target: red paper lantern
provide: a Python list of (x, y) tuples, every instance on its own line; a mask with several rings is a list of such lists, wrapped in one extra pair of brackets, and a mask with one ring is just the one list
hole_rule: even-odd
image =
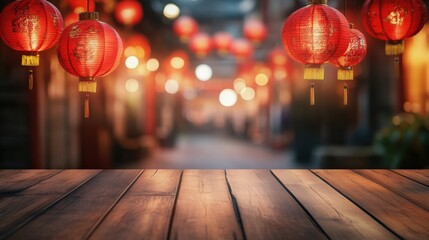
[(51, 3), (44, 0), (24, 0), (20, 1), (15, 1), (6, 6), (0, 14), (0, 35), (6, 45), (15, 50), (26, 52), (26, 54), (22, 56), (22, 66), (30, 66), (29, 83), (29, 89), (32, 90), (33, 80), (33, 72), (32, 67), (39, 65), (39, 56), (38, 52), (46, 50), (52, 47), (58, 40), (63, 29), (63, 19), (58, 9), (53, 5)]
[(133, 26), (140, 22), (143, 16), (143, 10), (141, 5), (138, 1), (132, 0), (124, 0), (119, 2), (118, 2), (115, 7), (114, 14), (115, 17), (121, 24)]
[(232, 35), (227, 32), (219, 32), (215, 34), (214, 34), (212, 38), (214, 47), (220, 55), (226, 55), (228, 51), (233, 40)]
[[(330, 62), (339, 68), (337, 74), (337, 80), (354, 80), (353, 66), (359, 64), (364, 58), (366, 54), (367, 50), (367, 43), (365, 37), (361, 32), (355, 29), (352, 29), (351, 30), (351, 39), (347, 50), (343, 55), (336, 59), (331, 59)], [(344, 85), (344, 97), (343, 99), (344, 105), (348, 105), (348, 88), (346, 82)], [(352, 28), (353, 26), (351, 23), (350, 26)]]
[(192, 52), (198, 56), (196, 57), (204, 57), (208, 55), (212, 49), (212, 43), (211, 39), (209, 35), (205, 33), (196, 33), (191, 39), (189, 43), (189, 47)]
[[(289, 16), (284, 25), (282, 33), (282, 38), (285, 49), (292, 58), (297, 61), (305, 64), (304, 79), (313, 80), (324, 80), (324, 70), (322, 64), (331, 59), (339, 58), (347, 50), (350, 40), (350, 31), (347, 19), (337, 10), (328, 6), (326, 0), (309, 0), (308, 5), (296, 11)], [(314, 83), (311, 84), (310, 99), (311, 105), (314, 105)]]
[(198, 32), (198, 25), (197, 23), (192, 17), (188, 16), (181, 16), (174, 21), (173, 26), (173, 30), (178, 37), (179, 37), (181, 41), (185, 43), (188, 42), (191, 37)]
[(132, 36), (127, 39), (125, 44), (126, 48), (125, 49), (124, 54), (126, 57), (131, 56), (135, 56), (143, 60), (147, 60), (150, 56), (151, 52), (151, 47), (148, 40), (144, 35), (140, 34), (133, 34)]
[[(109, 25), (98, 20), (98, 12), (85, 12), (80, 14), (80, 21), (69, 26), (65, 29), (60, 38), (57, 51), (59, 61), (63, 68), (70, 74), (80, 77), (79, 88), (79, 92), (92, 93), (96, 92), (96, 85), (95, 78), (104, 76), (110, 73), (117, 68), (121, 58), (123, 50), (123, 43), (118, 33)], [(89, 96), (87, 95), (85, 100), (85, 118), (89, 117)]]
[(238, 60), (242, 60), (251, 58), (253, 54), (253, 48), (251, 44), (248, 40), (244, 39), (234, 39), (231, 45), (230, 50), (231, 54), (235, 56)]
[(269, 52), (267, 56), (269, 65), (273, 71), (273, 74), (276, 79), (281, 79), (286, 77), (287, 71), (288, 62), (289, 62), (288, 58), (284, 49), (276, 47), (277, 48), (274, 48)]
[(369, 34), (378, 39), (386, 41), (385, 51), (387, 55), (400, 55), (403, 51), (403, 40), (413, 36), (421, 30), (426, 22), (427, 16), (426, 6), (422, 0), (403, 0), (399, 1), (385, 0), (366, 0), (361, 11), (361, 15), (364, 27)]
[(260, 44), (262, 41), (266, 39), (268, 33), (267, 30), (266, 26), (260, 21), (255, 19), (249, 19), (244, 23), (243, 32), (244, 36), (249, 40), (256, 44)]

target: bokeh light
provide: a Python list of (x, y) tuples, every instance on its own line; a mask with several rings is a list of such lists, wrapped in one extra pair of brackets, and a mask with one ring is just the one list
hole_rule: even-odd
[(240, 94), (243, 89), (246, 88), (246, 84), (245, 80), (241, 78), (236, 78), (238, 79), (235, 79), (233, 83), (234, 89), (237, 94)]
[(170, 63), (171, 66), (175, 69), (181, 69), (183, 68), (185, 63), (183, 58), (179, 57), (176, 56), (176, 57), (171, 58)]
[(219, 100), (221, 104), (222, 105), (226, 107), (230, 107), (234, 105), (237, 101), (237, 95), (234, 90), (230, 89), (223, 89), (219, 95)]
[(245, 87), (244, 90), (243, 88), (240, 94), (243, 100), (248, 101), (250, 101), (254, 99), (255, 97), (255, 90), (253, 88), (249, 87)]
[(139, 64), (139, 59), (135, 56), (130, 56), (126, 58), (125, 63), (126, 67), (129, 69), (133, 69), (137, 68), (137, 67)]
[(163, 10), (163, 14), (165, 17), (169, 19), (173, 19), (177, 18), (180, 14), (180, 9), (177, 5), (172, 3), (167, 3), (169, 4), (166, 4)]
[(177, 80), (173, 79), (168, 79), (165, 83), (165, 91), (170, 94), (174, 94), (178, 92), (179, 88), (179, 84)]
[(125, 83), (125, 88), (129, 93), (133, 93), (138, 91), (137, 90), (139, 89), (139, 82), (135, 79), (128, 79)]
[(209, 65), (205, 64), (201, 64), (196, 67), (195, 72), (196, 77), (201, 81), (207, 81), (212, 77), (213, 73), (212, 69)]
[(269, 79), (267, 75), (263, 73), (260, 73), (255, 76), (255, 80), (256, 84), (260, 86), (264, 86), (268, 84)]
[(158, 70), (159, 66), (159, 62), (158, 60), (154, 58), (150, 58), (146, 63), (146, 66), (147, 70), (153, 72)]

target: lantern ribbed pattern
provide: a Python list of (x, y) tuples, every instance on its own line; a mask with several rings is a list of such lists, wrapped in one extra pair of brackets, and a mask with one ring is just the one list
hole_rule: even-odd
[(21, 1), (15, 1), (6, 6), (3, 10), (0, 16), (0, 35), (6, 45), (15, 50), (20, 51), (28, 52), (30, 55), (24, 55), (22, 59), (22, 66), (38, 66), (39, 64), (38, 52), (46, 50), (52, 47), (58, 40), (63, 30), (63, 19), (58, 9), (53, 5), (51, 3), (44, 0), (23, 0)]
[(218, 50), (216, 51), (221, 55), (225, 55), (228, 51), (233, 40), (232, 35), (227, 32), (219, 32), (215, 34), (214, 34), (212, 38), (214, 48)]
[(212, 41), (209, 35), (205, 33), (196, 33), (191, 39), (189, 43), (189, 49), (198, 57), (204, 57), (208, 55), (212, 49)]
[(243, 34), (247, 39), (256, 44), (258, 44), (262, 42), (262, 41), (266, 39), (268, 33), (267, 28), (264, 24), (264, 23), (258, 20), (254, 19), (249, 19), (244, 23), (243, 30)]
[(337, 10), (332, 8), (325, 4), (320, 4), (327, 1), (311, 1), (315, 3), (306, 6), (292, 13), (286, 21), (283, 28), (282, 34), (282, 38), (285, 49), (293, 59), (306, 65), (304, 75), (304, 79), (323, 80), (324, 76), (324, 71), (321, 65), (330, 59), (339, 57), (347, 50), (350, 39), (350, 31), (347, 19)]
[(192, 17), (188, 16), (181, 16), (175, 20), (173, 24), (173, 30), (180, 39), (184, 43), (188, 42), (191, 37), (198, 32), (198, 28), (199, 28), (197, 23)]
[(348, 49), (343, 55), (336, 59), (332, 59), (330, 62), (338, 67), (339, 67), (337, 75), (337, 80), (353, 80), (354, 77), (353, 72), (353, 66), (359, 64), (364, 58), (366, 54), (367, 50), (367, 43), (365, 37), (361, 32), (356, 29), (351, 29), (351, 38)]
[(143, 9), (140, 3), (140, 2), (133, 0), (125, 0), (118, 2), (115, 7), (114, 17), (115, 15), (115, 17), (121, 24), (133, 26), (140, 22), (143, 16)]
[(365, 30), (372, 36), (378, 39), (386, 41), (386, 55), (397, 55), (403, 53), (403, 40), (406, 38), (412, 37), (420, 31), (426, 22), (427, 16), (426, 6), (422, 0), (366, 0), (363, 5), (361, 12), (361, 16)]
[[(92, 80), (96, 77), (101, 77), (107, 75), (117, 68), (120, 61), (123, 50), (123, 43), (118, 33), (109, 25), (95, 19), (87, 19), (72, 24), (66, 28), (60, 38), (57, 51), (60, 64), (69, 73), (73, 75)], [(80, 13), (84, 15), (89, 13)], [(94, 14), (92, 11), (90, 14)]]

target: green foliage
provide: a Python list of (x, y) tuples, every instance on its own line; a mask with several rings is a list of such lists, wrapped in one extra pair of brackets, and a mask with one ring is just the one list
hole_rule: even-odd
[(384, 162), (384, 166), (388, 168), (425, 168), (429, 167), (429, 116), (423, 117), (416, 114), (406, 113), (402, 113), (393, 117), (389, 126), (382, 129), (376, 134), (374, 141), (375, 151), (382, 155)]

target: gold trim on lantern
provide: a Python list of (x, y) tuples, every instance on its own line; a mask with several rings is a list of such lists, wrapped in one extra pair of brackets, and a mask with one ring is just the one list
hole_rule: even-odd
[(353, 80), (354, 78), (354, 74), (353, 69), (352, 67), (348, 67), (346, 68), (339, 68), (337, 72), (337, 80)]
[(308, 0), (307, 3), (310, 4), (327, 4), (328, 0)]
[(404, 49), (404, 41), (402, 40), (398, 41), (386, 41), (385, 50), (386, 55), (390, 56), (399, 55), (403, 53)]
[(39, 54), (35, 53), (36, 54), (22, 55), (22, 60), (21, 65), (24, 66), (39, 66)]
[(79, 92), (91, 93), (95, 93), (96, 92), (97, 84), (95, 81), (79, 81)]
[(99, 13), (97, 12), (83, 12), (79, 14), (79, 18), (80, 22), (82, 20), (99, 20)]
[(309, 80), (323, 80), (324, 78), (324, 69), (323, 65), (313, 64), (306, 64), (304, 70), (304, 79)]

